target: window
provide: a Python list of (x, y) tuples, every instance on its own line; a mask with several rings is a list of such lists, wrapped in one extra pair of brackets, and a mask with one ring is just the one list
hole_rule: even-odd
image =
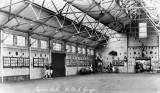
[(91, 55), (94, 55), (94, 51), (91, 49), (90, 51)]
[(62, 50), (62, 45), (58, 43), (53, 43), (53, 50), (60, 51)]
[(90, 54), (90, 49), (87, 49), (87, 54), (91, 55)]
[(71, 46), (70, 45), (66, 45), (66, 52), (71, 52)]
[(78, 47), (78, 53), (82, 53), (82, 51), (80, 47)]
[(13, 35), (4, 33), (4, 44), (11, 45), (13, 45)]
[(41, 45), (42, 50), (43, 49), (47, 49), (47, 41), (42, 40), (40, 41)]
[(32, 43), (31, 47), (36, 48), (38, 47), (38, 40), (36, 39), (31, 38), (31, 45)]
[(82, 48), (82, 54), (86, 54), (86, 52), (85, 48)]
[(25, 37), (21, 36), (17, 36), (17, 45), (20, 46), (25, 46)]
[(72, 53), (75, 53), (76, 51), (76, 47), (75, 46), (71, 46), (72, 50)]

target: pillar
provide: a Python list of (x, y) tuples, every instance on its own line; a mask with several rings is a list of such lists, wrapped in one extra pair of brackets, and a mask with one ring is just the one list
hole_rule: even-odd
[(1, 82), (3, 83), (4, 82), (3, 69), (3, 32), (4, 31), (0, 30), (0, 44), (1, 42), (0, 49), (1, 47), (0, 51), (1, 49), (0, 54), (0, 61), (1, 65), (0, 63), (1, 68), (0, 66), (1, 70), (0, 68), (1, 72)]
[(29, 74), (31, 80), (31, 78), (32, 67), (31, 58), (31, 36), (29, 32), (28, 34), (28, 47), (29, 59)]

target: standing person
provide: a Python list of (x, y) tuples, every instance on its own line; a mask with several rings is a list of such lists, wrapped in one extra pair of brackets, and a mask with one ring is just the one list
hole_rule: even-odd
[(97, 67), (98, 69), (98, 58), (96, 56), (95, 60), (94, 69), (94, 73), (97, 73), (98, 72)]
[(140, 64), (141, 68), (140, 72), (142, 73), (143, 71), (143, 63)]
[(45, 74), (44, 79), (48, 78), (50, 74), (50, 72), (49, 68), (50, 70), (48, 62), (45, 66)]
[(53, 78), (53, 68), (51, 63), (50, 66), (50, 78)]
[(112, 70), (113, 66), (111, 62), (110, 63), (110, 72), (113, 72), (113, 68)]

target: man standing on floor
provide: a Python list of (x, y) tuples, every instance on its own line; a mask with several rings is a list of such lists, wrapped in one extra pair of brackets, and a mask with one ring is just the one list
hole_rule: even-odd
[(50, 69), (49, 64), (46, 64), (45, 67), (45, 74), (44, 79), (48, 78), (50, 75)]
[(53, 68), (51, 63), (50, 66), (50, 78), (53, 78)]

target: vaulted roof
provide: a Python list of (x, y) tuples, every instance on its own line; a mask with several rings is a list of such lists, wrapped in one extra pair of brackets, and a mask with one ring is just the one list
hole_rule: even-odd
[(97, 45), (100, 41), (105, 40), (106, 41), (114, 35), (114, 32), (123, 32), (122, 30), (127, 27), (143, 13), (148, 17), (153, 26), (153, 28), (159, 32), (159, 15), (157, 6), (160, 4), (158, 0), (3, 0), (0, 3), (0, 25), (2, 29), (8, 28), (9, 29), (18, 31), (28, 33), (39, 35), (59, 40), (63, 40), (69, 42), (83, 44), (93, 47)]

